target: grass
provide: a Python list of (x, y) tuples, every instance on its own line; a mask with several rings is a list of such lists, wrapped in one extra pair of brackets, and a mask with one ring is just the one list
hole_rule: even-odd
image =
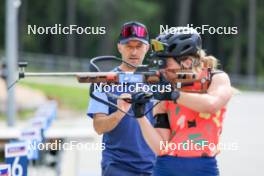
[(88, 103), (88, 89), (86, 88), (72, 87), (60, 85), (46, 84), (37, 83), (25, 82), (20, 82), (20, 85), (34, 89), (42, 91), (49, 99), (53, 99), (57, 100), (60, 106), (64, 108), (70, 109), (78, 111), (85, 111), (87, 107)]
[[(33, 116), (35, 111), (33, 110), (21, 110), (23, 111), (18, 111), (17, 116), (18, 119), (23, 120), (27, 120), (27, 119), (32, 117)], [(6, 120), (6, 115), (2, 113), (0, 113), (0, 119), (1, 121)]]
[(1, 152), (0, 155), (0, 163), (4, 163), (5, 162), (4, 153), (5, 152)]
[(2, 113), (0, 113), (0, 120), (2, 120), (6, 119), (6, 116)]

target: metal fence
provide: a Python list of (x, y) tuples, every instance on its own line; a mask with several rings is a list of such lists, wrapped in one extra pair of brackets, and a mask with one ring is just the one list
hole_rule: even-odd
[(253, 76), (237, 75), (229, 75), (231, 80), (232, 85), (238, 88), (246, 89), (247, 90), (251, 90), (264, 91), (264, 77), (258, 76), (259, 77)]
[(46, 54), (41, 54), (25, 53), (21, 53), (19, 59), (21, 61), (26, 61), (29, 63), (28, 68), (29, 70), (54, 71), (81, 71), (89, 71), (90, 59), (91, 58), (75, 58), (63, 56), (54, 55)]

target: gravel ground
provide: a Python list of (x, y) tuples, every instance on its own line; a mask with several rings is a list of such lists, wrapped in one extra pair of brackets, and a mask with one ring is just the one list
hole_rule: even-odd
[(264, 161), (264, 152), (261, 150), (264, 149), (264, 143), (263, 138), (264, 130), (264, 115), (263, 111), (264, 99), (264, 93), (258, 92), (246, 92), (241, 94), (234, 97), (231, 101), (228, 107), (228, 111), (224, 123), (224, 127), (222, 136), (221, 141), (224, 143), (235, 143), (237, 146), (237, 150), (223, 150), (219, 156), (218, 159), (221, 170), (221, 175), (226, 176), (237, 175), (241, 176), (256, 175), (263, 175), (262, 169)]
[[(36, 108), (42, 104), (47, 100), (44, 94), (40, 91), (30, 89), (22, 86), (16, 85), (16, 102), (18, 110), (23, 109), (31, 109)], [(1, 79), (0, 80), (0, 112), (3, 112), (6, 108), (7, 95), (6, 86), (5, 82)]]
[[(264, 117), (263, 119), (264, 92), (243, 92), (235, 96), (234, 96), (228, 106), (228, 109), (224, 123), (223, 133), (221, 139), (221, 143), (228, 146), (232, 145), (237, 147), (236, 148), (223, 150), (217, 158), (220, 169), (221, 175), (226, 176), (230, 176), (237, 175), (241, 176), (256, 175), (262, 175), (262, 168), (264, 161), (264, 153), (262, 150), (264, 147), (263, 132)], [(76, 168), (75, 172), (77, 176), (89, 175), (94, 176), (100, 175), (100, 169), (101, 151), (97, 150), (93, 151), (82, 151), (74, 151), (69, 156), (74, 160), (78, 161)], [(87, 124), (87, 128), (92, 128), (92, 120), (81, 117)], [(94, 142), (100, 142), (102, 137), (97, 135)], [(44, 168), (43, 174), (43, 175), (47, 173)], [(88, 141), (82, 140), (79, 142), (86, 142)], [(50, 175), (54, 175), (51, 172)], [(0, 91), (2, 95), (2, 91)]]

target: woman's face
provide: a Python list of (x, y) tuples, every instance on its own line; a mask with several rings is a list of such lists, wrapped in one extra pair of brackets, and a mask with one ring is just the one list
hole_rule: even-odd
[(177, 70), (183, 68), (187, 69), (191, 69), (192, 67), (192, 62), (193, 62), (191, 57), (188, 57), (186, 60), (182, 61), (181, 60), (181, 65), (180, 65), (176, 62), (174, 58), (171, 57), (166, 60), (167, 61), (166, 68), (161, 70), (162, 73), (163, 71), (165, 78), (169, 81), (175, 79), (176, 77), (175, 71), (172, 70)]

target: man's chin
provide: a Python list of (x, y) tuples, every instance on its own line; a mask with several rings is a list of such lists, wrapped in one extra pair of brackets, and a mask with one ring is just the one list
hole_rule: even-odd
[[(138, 65), (141, 65), (139, 63), (134, 63), (134, 62), (128, 62), (129, 64), (127, 64), (129, 67), (132, 67), (134, 66), (137, 67)], [(130, 66), (133, 65), (133, 66)], [(131, 64), (129, 65), (129, 64)]]
[(127, 63), (129, 63), (136, 66), (140, 65), (140, 61), (138, 60), (131, 60)]

